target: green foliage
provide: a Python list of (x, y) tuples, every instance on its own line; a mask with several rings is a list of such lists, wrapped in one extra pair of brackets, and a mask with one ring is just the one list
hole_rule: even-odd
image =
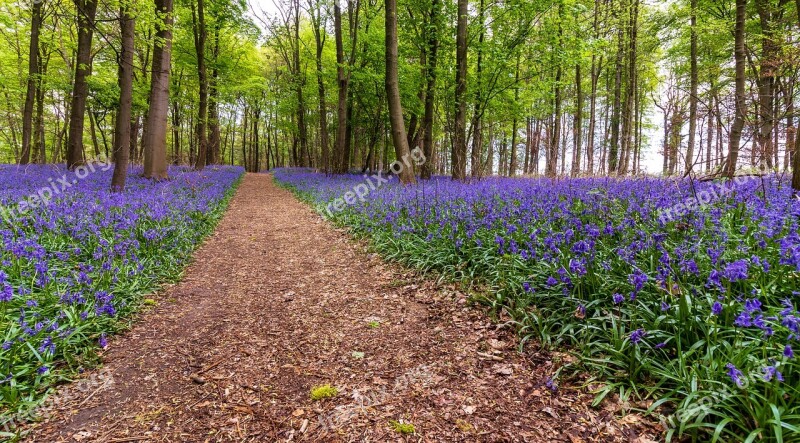
[(328, 399), (337, 396), (339, 392), (337, 388), (330, 385), (329, 383), (325, 385), (317, 386), (312, 388), (310, 392), (310, 398), (314, 401), (318, 401)]
[(407, 423), (402, 421), (390, 420), (389, 424), (394, 431), (401, 434), (405, 435), (414, 434), (416, 431), (415, 426), (411, 423)]

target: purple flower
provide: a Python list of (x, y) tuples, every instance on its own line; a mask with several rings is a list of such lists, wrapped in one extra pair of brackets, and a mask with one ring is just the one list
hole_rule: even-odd
[(745, 308), (746, 312), (751, 313), (757, 312), (761, 311), (761, 307), (762, 305), (760, 300), (756, 299), (748, 299), (745, 303)]
[(45, 338), (39, 348), (39, 352), (41, 353), (45, 353), (50, 352), (48, 353), (54, 354), (56, 350), (56, 346), (53, 342), (51, 337), (45, 337)]
[(670, 309), (670, 305), (667, 303), (663, 301), (661, 303), (661, 311), (664, 312), (669, 310)]
[(637, 344), (641, 342), (641, 340), (645, 337), (647, 333), (644, 329), (640, 328), (631, 333), (630, 336), (630, 340), (633, 344)]
[(622, 294), (616, 293), (612, 297), (614, 304), (619, 304), (623, 302), (624, 301), (624, 297)]
[(726, 366), (728, 370), (728, 375), (731, 379), (733, 383), (734, 383), (739, 387), (744, 387), (746, 383), (743, 378), (743, 374), (736, 366), (729, 362)]
[(548, 377), (545, 383), (545, 385), (550, 391), (554, 393), (557, 392), (558, 388), (554, 381), (553, 382), (552, 378)]
[(3, 287), (0, 291), (0, 302), (9, 302), (13, 299), (14, 295), (13, 289), (9, 284), (5, 283), (3, 283)]
[(747, 279), (748, 273), (749, 262), (745, 259), (741, 259), (733, 262), (726, 265), (725, 269), (723, 272), (725, 278), (732, 282)]
[(786, 358), (792, 358), (794, 357), (794, 353), (792, 348), (791, 345), (789, 345), (787, 344), (784, 349), (783, 354)]
[(775, 366), (767, 366), (763, 368), (764, 376), (764, 381), (769, 382), (774, 378), (781, 382), (785, 381), (782, 375)]
[(558, 280), (555, 278), (551, 276), (549, 276), (546, 282), (547, 286), (551, 286), (550, 287), (554, 286), (558, 284)]
[(752, 326), (752, 319), (750, 314), (746, 311), (742, 311), (739, 315), (734, 321), (734, 325), (738, 327), (748, 327)]
[(713, 305), (712, 306), (711, 311), (713, 315), (717, 316), (721, 314), (723, 310), (723, 306), (722, 305), (719, 301), (715, 301)]

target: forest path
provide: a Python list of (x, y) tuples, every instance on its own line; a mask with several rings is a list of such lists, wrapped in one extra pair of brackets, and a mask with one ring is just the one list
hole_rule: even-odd
[[(500, 441), (631, 441), (610, 412), (589, 410), (590, 396), (565, 387), (553, 394), (543, 385), (553, 365), (548, 354), (518, 355), (512, 332), (495, 326), (481, 312), (466, 305), (463, 295), (387, 264), (329, 224), (264, 174), (247, 174), (217, 230), (198, 250), (182, 281), (154, 296), (157, 305), (141, 314), (131, 330), (113, 339), (102, 357), (104, 366), (88, 374), (85, 381), (64, 386), (54, 398), (50, 419), (34, 427), (28, 441), (138, 442), (209, 441)], [(309, 390), (324, 383), (339, 388), (337, 397), (313, 402)], [(393, 419), (413, 424), (417, 433), (403, 437), (390, 424)]]

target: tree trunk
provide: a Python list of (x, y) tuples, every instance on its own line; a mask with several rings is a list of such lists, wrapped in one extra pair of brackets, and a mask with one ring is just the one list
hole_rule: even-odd
[(149, 107), (145, 124), (143, 145), (144, 157), (144, 177), (159, 180), (168, 178), (166, 150), (167, 125), (170, 81), (173, 13), (173, 0), (156, 0), (156, 12), (158, 17), (163, 17), (163, 23), (159, 24), (153, 54)]
[[(512, 131), (510, 157), (509, 176), (516, 176), (518, 164), (517, 155), (517, 139), (518, 119), (516, 113), (515, 114), (512, 123)], [(515, 90), (514, 97), (515, 105), (519, 100), (519, 78), (520, 54), (517, 58), (515, 73)]]
[(433, 128), (434, 115), (435, 111), (435, 91), (437, 75), (437, 58), (439, 42), (438, 31), (441, 4), (439, 0), (432, 0), (429, 20), (430, 28), (429, 32), (427, 65), (426, 72), (427, 81), (424, 110), (423, 127), (423, 153), (425, 157), (425, 162), (422, 166), (421, 171), (421, 175), (423, 179), (429, 179), (432, 175), (434, 163)]
[(691, 0), (690, 31), (690, 77), (689, 118), (689, 129), (688, 142), (685, 163), (685, 170), (686, 174), (691, 174), (694, 162), (694, 151), (697, 128), (698, 84), (697, 47), (697, 32), (696, 28), (697, 22), (696, 18), (697, 6), (697, 0)]
[(129, 158), (129, 149), (131, 134), (130, 129), (132, 101), (135, 19), (123, 2), (120, 7), (120, 24), (122, 45), (119, 63), (118, 76), (118, 82), (120, 90), (119, 107), (115, 125), (115, 129), (113, 153), (115, 165), (111, 183), (111, 191), (116, 192), (122, 192), (125, 188)]
[(20, 156), (20, 164), (28, 164), (30, 161), (33, 130), (33, 109), (37, 90), (40, 88), (41, 80), (39, 69), (39, 37), (42, 20), (42, 11), (43, 1), (33, 1), (31, 9), (32, 14), (29, 53), (28, 73), (26, 95), (23, 112), (22, 133), (22, 144)]
[(67, 152), (67, 167), (72, 169), (85, 163), (83, 145), (84, 121), (88, 88), (87, 77), (91, 75), (92, 52), (91, 50), (98, 0), (75, 0), (78, 16), (78, 33), (77, 54), (75, 66), (75, 74), (72, 93)]
[[(618, 23), (617, 39), (618, 43), (615, 67), (614, 95), (612, 108), (611, 123), (611, 137), (608, 155), (608, 174), (616, 174), (618, 170), (618, 157), (620, 138), (620, 116), (622, 83), (623, 60), (624, 52), (624, 42), (623, 27), (621, 23)], [(619, 18), (619, 12), (615, 10), (614, 14), (615, 18)]]
[(466, 81), (467, 71), (467, 32), (468, 0), (458, 0), (457, 19), (456, 54), (455, 104), (454, 141), (452, 148), (452, 178), (458, 180), (466, 179), (466, 154), (467, 150), (466, 135), (466, 99), (467, 85)]
[(337, 71), (338, 94), (337, 113), (336, 151), (335, 155), (334, 171), (338, 173), (343, 173), (347, 172), (348, 166), (346, 160), (347, 156), (346, 152), (347, 148), (347, 105), (349, 78), (345, 71), (344, 49), (343, 44), (341, 10), (338, 1), (334, 1), (334, 24), (336, 47)]
[(220, 150), (221, 140), (219, 116), (219, 92), (218, 88), (219, 70), (217, 63), (220, 48), (219, 43), (220, 24), (214, 26), (214, 39), (212, 51), (212, 58), (213, 62), (211, 79), (209, 84), (210, 88), (209, 93), (208, 118), (208, 134), (207, 165), (221, 163), (220, 156)]
[(772, 169), (774, 165), (774, 155), (773, 150), (778, 148), (773, 143), (772, 136), (774, 128), (774, 118), (773, 111), (776, 86), (776, 73), (780, 65), (779, 56), (780, 49), (776, 34), (775, 14), (771, 0), (755, 0), (760, 20), (762, 37), (761, 41), (762, 53), (760, 58), (759, 75), (757, 82), (758, 87), (759, 119), (757, 138), (760, 151), (760, 162), (766, 162), (767, 169)]
[(583, 100), (583, 94), (581, 84), (581, 80), (582, 82), (580, 63), (575, 66), (576, 106), (574, 117), (573, 135), (574, 143), (574, 159), (571, 170), (571, 176), (576, 177), (579, 173), (582, 154), (582, 122)]
[(745, 35), (746, 13), (747, 0), (736, 0), (735, 51), (734, 49), (735, 67), (735, 118), (730, 133), (729, 148), (725, 169), (725, 175), (732, 179), (735, 173), (738, 157), (741, 138), (747, 110), (746, 108), (745, 83), (746, 79), (745, 64)]
[[(792, 166), (793, 170), (792, 181), (792, 187), (796, 194), (800, 194), (800, 135), (796, 135), (795, 141), (795, 145), (793, 153), (793, 157)], [(800, 26), (800, 0), (796, 0), (797, 11), (798, 19), (798, 23)]]
[(472, 177), (480, 177), (483, 170), (481, 163), (482, 143), (483, 142), (482, 127), (483, 119), (482, 115), (483, 111), (482, 107), (483, 103), (482, 92), (483, 52), (483, 46), (485, 38), (485, 1), (481, 0), (479, 10), (479, 17), (480, 31), (477, 48), (475, 83), (475, 100), (471, 124), (472, 128), (472, 144), (471, 149)]
[(561, 121), (562, 99), (561, 89), (560, 85), (562, 73), (562, 69), (559, 64), (556, 74), (554, 97), (554, 118), (553, 133), (548, 146), (548, 154), (546, 163), (545, 174), (549, 177), (555, 177), (557, 174), (557, 167), (559, 146), (561, 135)]
[(398, 72), (398, 57), (396, 0), (385, 0), (385, 55), (386, 69), (385, 78), (392, 137), (397, 160), (401, 167), (401, 171), (392, 171), (398, 174), (401, 184), (411, 184), (415, 182), (413, 169), (407, 162), (410, 158), (410, 154), (403, 117), (403, 112), (400, 99)]
[(205, 51), (207, 36), (207, 32), (205, 20), (205, 9), (204, 0), (196, 0), (197, 4), (196, 13), (192, 2), (192, 20), (194, 39), (198, 70), (199, 95), (198, 110), (198, 119), (196, 125), (197, 155), (195, 159), (195, 170), (201, 170), (205, 167), (208, 157), (208, 143), (206, 131), (208, 120), (208, 85), (207, 70), (205, 58)]
[[(328, 135), (327, 109), (322, 58), (325, 41), (327, 34), (324, 30), (324, 25), (322, 21), (321, 0), (309, 0), (310, 11), (312, 11), (312, 21), (316, 47), (316, 60), (317, 80), (319, 100), (319, 113), (320, 137), (322, 170), (327, 173), (331, 170), (330, 159)], [(268, 150), (269, 148), (269, 130), (268, 132)]]

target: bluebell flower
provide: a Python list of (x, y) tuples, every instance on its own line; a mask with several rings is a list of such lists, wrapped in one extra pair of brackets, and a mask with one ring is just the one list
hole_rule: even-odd
[(735, 383), (738, 387), (745, 387), (746, 382), (743, 377), (743, 373), (731, 363), (729, 363), (725, 366), (728, 370), (728, 375), (734, 384)]
[(783, 383), (784, 379), (780, 371), (779, 372), (775, 366), (767, 366), (763, 368), (764, 376), (764, 381), (769, 382), (774, 378)]
[(631, 333), (630, 336), (630, 340), (633, 344), (637, 344), (641, 342), (641, 340), (645, 337), (647, 333), (644, 329), (640, 328)]

